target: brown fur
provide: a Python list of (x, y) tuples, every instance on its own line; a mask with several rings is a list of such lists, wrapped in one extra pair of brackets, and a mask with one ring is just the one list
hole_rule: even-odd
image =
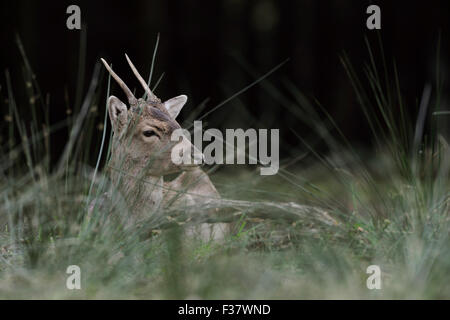
[[(197, 165), (176, 164), (172, 161), (171, 156), (172, 149), (175, 145), (182, 146), (182, 152), (191, 152), (191, 143), (185, 138), (180, 141), (171, 141), (171, 134), (180, 127), (175, 118), (187, 100), (186, 96), (178, 96), (163, 103), (152, 93), (127, 56), (128, 62), (149, 96), (148, 100), (136, 99), (128, 88), (103, 60), (105, 66), (122, 88), (127, 95), (130, 108), (114, 96), (108, 98), (108, 109), (114, 133), (111, 152), (111, 158), (108, 170), (111, 180), (123, 195), (135, 217), (147, 217), (165, 206), (200, 205), (211, 199), (221, 199), (219, 194), (207, 175)], [(223, 238), (223, 226), (202, 224), (200, 228), (201, 238)], [(164, 183), (164, 175), (180, 172), (180, 176), (170, 182)], [(151, 136), (146, 136), (145, 132), (152, 132)], [(199, 230), (192, 228), (191, 234)]]

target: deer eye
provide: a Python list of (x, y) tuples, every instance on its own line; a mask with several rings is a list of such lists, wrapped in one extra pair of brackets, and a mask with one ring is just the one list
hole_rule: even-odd
[(143, 132), (143, 135), (146, 137), (159, 136), (152, 130), (147, 130)]

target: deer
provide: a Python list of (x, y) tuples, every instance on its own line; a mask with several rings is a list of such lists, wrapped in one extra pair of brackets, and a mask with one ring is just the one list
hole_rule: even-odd
[[(184, 136), (178, 141), (171, 141), (171, 136), (174, 131), (182, 128), (176, 119), (187, 101), (187, 95), (180, 95), (164, 101), (158, 98), (149, 87), (127, 55), (125, 54), (126, 59), (132, 71), (145, 92), (144, 98), (137, 98), (121, 78), (117, 75), (102, 57), (101, 60), (106, 69), (125, 94), (128, 101), (128, 106), (113, 94), (107, 98), (107, 109), (113, 131), (111, 149), (111, 157), (106, 170), (111, 182), (120, 192), (135, 218), (143, 218), (154, 212), (167, 207), (199, 206), (222, 198), (207, 174), (200, 168), (204, 155)], [(187, 235), (198, 235), (204, 240), (214, 240), (223, 239), (228, 229), (227, 224), (221, 223), (212, 224), (202, 223), (196, 227), (187, 228)], [(183, 162), (179, 164), (174, 163), (170, 158), (174, 149), (182, 155), (187, 155), (192, 161), (188, 163)], [(179, 174), (173, 181), (164, 181), (164, 177), (170, 174)]]

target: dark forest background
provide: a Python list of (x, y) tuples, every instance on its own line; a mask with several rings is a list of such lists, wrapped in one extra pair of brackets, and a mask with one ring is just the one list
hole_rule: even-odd
[[(0, 7), (1, 32), (0, 70), (1, 99), (7, 99), (4, 70), (9, 68), (15, 95), (24, 117), (28, 115), (24, 98), (23, 62), (15, 41), (15, 34), (20, 35), (31, 65), (43, 92), (50, 94), (51, 121), (55, 122), (66, 117), (66, 108), (76, 109), (87, 89), (95, 65), (102, 56), (108, 61), (127, 84), (140, 90), (124, 58), (125, 51), (144, 76), (148, 76), (154, 47), (158, 32), (160, 37), (153, 82), (165, 71), (164, 77), (156, 92), (163, 100), (181, 94), (188, 94), (188, 103), (181, 115), (181, 121), (208, 97), (205, 112), (244, 87), (288, 57), (290, 61), (268, 78), (271, 83), (289, 95), (283, 81), (290, 81), (311, 100), (316, 99), (327, 109), (350, 140), (361, 146), (370, 146), (370, 134), (350, 83), (339, 58), (344, 52), (348, 54), (356, 70), (362, 75), (364, 64), (369, 59), (365, 37), (372, 43), (377, 53), (376, 60), (380, 61), (378, 35), (381, 39), (388, 64), (397, 63), (402, 91), (414, 118), (417, 111), (417, 103), (427, 82), (433, 85), (436, 77), (436, 50), (440, 33), (441, 39), (440, 57), (441, 75), (445, 78), (448, 71), (450, 1), (316, 1), (232, 0), (210, 1), (2, 1)], [(283, 141), (281, 148), (282, 154), (293, 147), (301, 146), (299, 140), (293, 136), (290, 127), (303, 134), (308, 130), (262, 86), (258, 84), (205, 119), (208, 126), (221, 128), (252, 127), (280, 128)], [(380, 33), (366, 29), (366, 7), (372, 3), (380, 5), (382, 14), (382, 28)], [(66, 9), (71, 3), (80, 6), (83, 31), (66, 29)], [(61, 134), (54, 138), (62, 150), (67, 135)], [(103, 120), (105, 98), (99, 104), (98, 122)], [(111, 93), (123, 98), (121, 90), (114, 85)], [(106, 75), (103, 70), (102, 89), (106, 98)], [(2, 118), (7, 114), (7, 108), (0, 111)], [(77, 90), (78, 83), (82, 83), (83, 91)]]

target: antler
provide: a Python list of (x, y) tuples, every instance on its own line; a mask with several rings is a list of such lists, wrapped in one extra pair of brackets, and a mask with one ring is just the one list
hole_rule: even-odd
[(131, 91), (124, 82), (120, 78), (110, 67), (107, 63), (102, 57), (101, 60), (106, 68), (122, 89), (125, 93), (128, 99), (130, 106), (134, 106), (137, 104), (137, 100), (136, 98)]
[(154, 94), (153, 93), (149, 87), (146, 82), (139, 73), (127, 55), (126, 53), (125, 56), (133, 72), (137, 78), (140, 83), (147, 94), (147, 101), (152, 100), (158, 100), (157, 96)]

